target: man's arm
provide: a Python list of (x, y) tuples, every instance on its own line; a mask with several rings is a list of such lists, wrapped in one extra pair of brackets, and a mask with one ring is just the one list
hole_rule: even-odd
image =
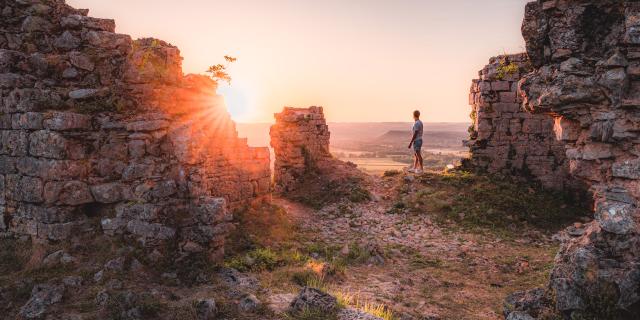
[(410, 149), (412, 146), (412, 145), (417, 137), (418, 132), (415, 130), (413, 130), (413, 135), (410, 143), (409, 144), (408, 148)]

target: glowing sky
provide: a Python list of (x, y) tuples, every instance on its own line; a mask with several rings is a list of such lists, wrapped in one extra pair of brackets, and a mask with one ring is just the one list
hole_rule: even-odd
[(184, 72), (203, 73), (209, 65), (222, 62), (225, 54), (237, 57), (238, 61), (229, 69), (233, 79), (232, 86), (221, 88), (234, 119), (240, 121), (271, 122), (274, 113), (284, 106), (323, 105), (329, 121), (411, 121), (411, 110), (419, 107), (427, 121), (468, 121), (468, 94), (470, 81), (493, 55), (525, 51), (520, 29), (526, 0), (217, 0), (66, 0), (71, 5), (78, 8), (89, 8), (92, 16), (116, 19), (117, 32), (130, 34), (134, 37), (155, 37), (179, 46), (184, 57)]

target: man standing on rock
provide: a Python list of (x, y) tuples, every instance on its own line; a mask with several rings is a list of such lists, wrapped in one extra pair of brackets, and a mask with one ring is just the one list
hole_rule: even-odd
[(412, 130), (412, 138), (410, 143), (408, 147), (410, 149), (413, 145), (414, 153), (414, 162), (413, 167), (408, 170), (410, 172), (419, 174), (423, 173), (423, 160), (421, 152), (423, 141), (423, 124), (420, 118), (420, 111), (416, 110), (412, 113), (415, 121)]

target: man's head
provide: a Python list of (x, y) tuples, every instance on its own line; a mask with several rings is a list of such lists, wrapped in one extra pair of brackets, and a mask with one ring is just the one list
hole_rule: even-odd
[(414, 120), (415, 118), (416, 120), (420, 118), (420, 111), (416, 110), (413, 113)]

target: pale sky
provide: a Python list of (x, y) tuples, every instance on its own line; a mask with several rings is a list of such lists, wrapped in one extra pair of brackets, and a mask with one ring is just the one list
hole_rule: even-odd
[(470, 82), (493, 55), (525, 51), (520, 29), (526, 0), (202, 0), (66, 0), (75, 8), (89, 8), (91, 16), (116, 19), (117, 32), (129, 34), (133, 37), (156, 37), (181, 48), (185, 73), (203, 73), (209, 65), (222, 63), (225, 54), (239, 59), (229, 70), (233, 79), (232, 86), (220, 89), (235, 120), (245, 122), (272, 122), (273, 114), (285, 106), (324, 105), (327, 119), (334, 122), (397, 121), (411, 121), (411, 112), (417, 108), (428, 122), (458, 122), (469, 121), (468, 95)]

